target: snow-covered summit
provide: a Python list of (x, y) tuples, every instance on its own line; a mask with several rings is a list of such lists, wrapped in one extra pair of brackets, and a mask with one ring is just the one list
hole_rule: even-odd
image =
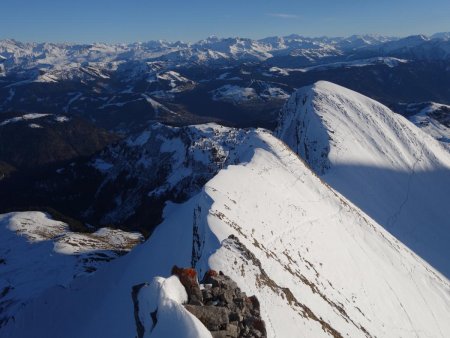
[(299, 89), (288, 101), (281, 115), (277, 135), (283, 140), (308, 163), (315, 172), (321, 175), (324, 180), (367, 213), (402, 241), (446, 275), (450, 275), (450, 268), (448, 261), (450, 250), (447, 244), (450, 239), (450, 212), (447, 206), (450, 202), (447, 188), (450, 184), (450, 153), (437, 141), (422, 131), (407, 120), (376, 101), (350, 90), (328, 82), (321, 81), (313, 85)]

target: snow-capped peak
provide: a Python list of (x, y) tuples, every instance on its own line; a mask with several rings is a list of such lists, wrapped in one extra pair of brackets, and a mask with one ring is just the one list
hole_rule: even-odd
[(313, 85), (299, 89), (288, 101), (281, 115), (277, 135), (282, 139), (307, 162), (324, 180), (367, 213), (402, 241), (446, 275), (450, 276), (450, 267), (447, 259), (450, 254), (450, 249), (447, 244), (450, 239), (450, 210), (445, 206), (450, 204), (450, 199), (446, 187), (450, 186), (450, 153), (437, 141), (423, 132), (403, 117), (396, 114), (383, 105), (367, 97), (346, 88), (327, 82), (321, 81)]

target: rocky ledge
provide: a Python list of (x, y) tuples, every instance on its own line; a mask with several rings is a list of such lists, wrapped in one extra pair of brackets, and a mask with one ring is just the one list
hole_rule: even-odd
[(172, 270), (172, 275), (177, 275), (181, 282), (185, 288), (188, 295), (188, 303), (184, 305), (186, 309), (198, 318), (206, 327), (211, 333), (214, 338), (221, 338), (230, 337), (234, 338), (243, 337), (267, 337), (264, 321), (260, 318), (260, 305), (258, 299), (254, 296), (247, 297), (232, 279), (221, 272), (217, 272), (213, 270), (208, 270), (199, 284), (198, 280), (196, 270), (189, 268), (179, 268), (174, 266)]

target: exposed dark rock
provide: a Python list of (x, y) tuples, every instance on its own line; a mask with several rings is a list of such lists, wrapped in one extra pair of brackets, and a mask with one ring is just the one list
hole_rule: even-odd
[(232, 337), (230, 338), (247, 337), (266, 337), (267, 335), (264, 321), (260, 318), (260, 305), (258, 299), (254, 296), (249, 297), (243, 292), (232, 279), (221, 272), (210, 270), (206, 272), (200, 284), (198, 284), (196, 271), (190, 268), (184, 269), (174, 266), (171, 272), (179, 277), (181, 282), (185, 287), (188, 297), (188, 303), (184, 307), (198, 318), (212, 334), (213, 338)]
[(211, 305), (207, 306), (203, 306), (186, 304), (185, 307), (188, 311), (195, 315), (210, 331), (214, 331), (225, 330), (229, 322), (229, 318), (230, 310), (225, 307), (220, 307)]
[(203, 299), (199, 284), (198, 282), (197, 273), (195, 269), (189, 268), (180, 268), (175, 265), (172, 269), (172, 275), (175, 275), (179, 277), (181, 284), (185, 287), (188, 297), (188, 303), (192, 305), (203, 305)]
[[(143, 337), (145, 332), (145, 328), (139, 317), (139, 304), (138, 297), (139, 291), (144, 287), (149, 285), (146, 283), (142, 283), (132, 287), (132, 297), (134, 308), (134, 314), (136, 327), (137, 335), (138, 338), (142, 338)], [(153, 315), (152, 318), (153, 320)]]

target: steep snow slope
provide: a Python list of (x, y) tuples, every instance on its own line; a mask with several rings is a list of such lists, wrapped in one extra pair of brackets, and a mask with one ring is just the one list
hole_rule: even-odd
[[(125, 256), (111, 263), (91, 277), (76, 280), (66, 288), (54, 288), (25, 308), (0, 333), (1, 337), (134, 337), (137, 333), (131, 291), (133, 286), (152, 281), (155, 276), (167, 276), (172, 266), (195, 266), (201, 275), (208, 267), (223, 271), (235, 280), (246, 294), (255, 294), (261, 303), (261, 314), (266, 323), (269, 337), (376, 337), (445, 337), (449, 335), (450, 287), (449, 282), (369, 218), (322, 182), (287, 146), (264, 130), (251, 132), (247, 141), (235, 149), (239, 156), (240, 164), (229, 166), (208, 182), (201, 192), (182, 205), (169, 204), (165, 210), (165, 220), (155, 231), (148, 241)], [(186, 324), (171, 337), (183, 337), (194, 326)], [(164, 313), (158, 311), (155, 332)], [(155, 296), (138, 300), (151, 303)], [(145, 332), (145, 336), (152, 337), (152, 332)], [(174, 325), (178, 317), (173, 315)]]
[(143, 240), (142, 235), (135, 233), (128, 233), (118, 230), (104, 228), (92, 234), (76, 233), (70, 231), (67, 224), (53, 220), (46, 214), (39, 212), (19, 212), (0, 215), (0, 328), (8, 322), (22, 306), (48, 289), (54, 287), (66, 287), (74, 278), (94, 272), (103, 264), (116, 258)]
[(298, 90), (287, 103), (281, 115), (277, 135), (302, 157), (306, 160), (316, 173), (320, 174), (325, 181), (368, 214), (409, 247), (447, 276), (450, 276), (450, 248), (448, 244), (450, 240), (450, 196), (447, 191), (450, 186), (450, 154), (441, 144), (408, 121), (377, 102), (355, 92), (328, 82), (319, 82), (314, 85)]

